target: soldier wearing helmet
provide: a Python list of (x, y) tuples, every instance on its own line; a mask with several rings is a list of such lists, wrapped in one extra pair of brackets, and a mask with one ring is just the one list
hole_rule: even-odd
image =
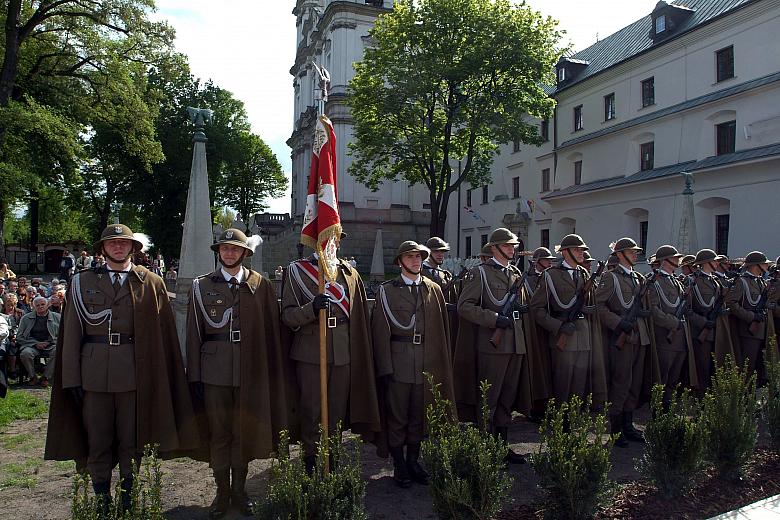
[(209, 512), (210, 519), (225, 516), (230, 505), (246, 516), (252, 514), (253, 504), (246, 491), (247, 464), (253, 459), (268, 458), (273, 448), (272, 439), (283, 429), (287, 428), (287, 402), (285, 374), (279, 331), (279, 314), (275, 291), (270, 281), (256, 272), (243, 266), (243, 260), (254, 253), (242, 231), (232, 228), (224, 231), (210, 248), (218, 255), (220, 268), (194, 279), (189, 299), (186, 342), (188, 379), (194, 390), (196, 409), (204, 415), (202, 437), (207, 446), (217, 491)]
[(106, 265), (81, 271), (73, 276), (69, 288), (58, 342), (55, 381), (53, 388), (45, 457), (49, 459), (85, 461), (98, 499), (99, 514), (106, 514), (109, 508), (112, 470), (118, 459), (121, 482), (121, 505), (126, 510), (130, 505), (130, 494), (133, 484), (133, 460), (139, 462), (144, 446), (158, 444), (161, 457), (196, 448), (199, 444), (192, 407), (172, 312), (163, 279), (141, 266), (132, 265), (131, 256), (143, 247), (126, 225), (114, 224), (105, 228), (94, 246), (95, 253), (105, 253)]
[(399, 246), (394, 262), (401, 270), (399, 278), (386, 282), (379, 287), (371, 322), (373, 346), (377, 380), (384, 390), (383, 411), (386, 418), (386, 431), (389, 450), (394, 466), (394, 480), (399, 487), (406, 488), (413, 483), (428, 484), (428, 475), (419, 463), (421, 443), (425, 434), (425, 409), (433, 400), (424, 373), (430, 374), (446, 400), (454, 401), (448, 321), (445, 300), (439, 285), (421, 275), (422, 265), (429, 253), (427, 248), (413, 241), (405, 241)]
[[(616, 446), (627, 447), (627, 441), (644, 442), (643, 435), (633, 426), (633, 414), (638, 402), (643, 385), (645, 361), (648, 351), (647, 347), (650, 343), (649, 331), (645, 319), (650, 313), (645, 302), (638, 318), (632, 322), (625, 317), (646, 282), (644, 277), (634, 269), (638, 255), (642, 250), (632, 238), (622, 238), (611, 245), (612, 251), (617, 260), (618, 264), (611, 272), (603, 276), (597, 291), (598, 310), (603, 329), (610, 332), (605, 335), (610, 344), (606, 346), (609, 369), (610, 428), (613, 434), (622, 433), (616, 440)], [(624, 332), (628, 337), (622, 349), (614, 345), (611, 339)]]
[[(455, 356), (456, 400), (460, 410), (465, 411), (462, 420), (476, 420), (479, 406), (479, 382), (486, 379), (490, 384), (487, 401), (490, 412), (490, 429), (506, 443), (508, 439), (508, 429), (515, 409), (526, 413), (530, 407), (530, 391), (529, 370), (526, 357), (526, 339), (521, 315), (528, 310), (522, 299), (518, 298), (518, 305), (505, 314), (504, 307), (511, 297), (510, 290), (522, 275), (511, 262), (515, 248), (519, 241), (516, 235), (506, 228), (498, 228), (491, 233), (488, 242), (491, 258), (473, 270), (471, 278), (465, 283), (458, 302), (458, 312), (461, 318), (459, 334)], [(506, 460), (511, 463), (525, 463), (525, 458), (510, 448)], [(498, 327), (504, 331), (498, 344), (492, 344), (491, 338)]]

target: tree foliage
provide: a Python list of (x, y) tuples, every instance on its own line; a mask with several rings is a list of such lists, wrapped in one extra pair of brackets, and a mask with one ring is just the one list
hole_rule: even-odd
[[(373, 45), (365, 50), (363, 61), (355, 65), (356, 74), (350, 83), (349, 103), (355, 123), (355, 140), (349, 146), (355, 158), (351, 170), (356, 179), (376, 190), (383, 181), (402, 179), (411, 184), (423, 184), (430, 193), (432, 235), (443, 231), (449, 197), (463, 181), (475, 187), (490, 181), (490, 165), (499, 145), (513, 140), (533, 144), (541, 143), (537, 127), (529, 118), (547, 118), (555, 102), (543, 92), (543, 84), (553, 82), (552, 69), (560, 54), (556, 22), (523, 5), (514, 5), (508, 0), (408, 0), (395, 3), (393, 11), (379, 18), (370, 33)], [(453, 162), (462, 159), (461, 173), (454, 172)]]

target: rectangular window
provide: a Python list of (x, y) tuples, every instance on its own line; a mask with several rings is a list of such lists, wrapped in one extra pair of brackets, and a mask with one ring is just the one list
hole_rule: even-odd
[(652, 140), (651, 142), (640, 144), (640, 171), (651, 170), (654, 168), (654, 143)]
[(540, 126), (540, 134), (544, 142), (548, 142), (549, 140), (549, 118), (545, 118), (547, 119), (542, 120)]
[(466, 236), (465, 239), (465, 254), (467, 258), (472, 256), (472, 239), (470, 236)]
[(578, 131), (583, 129), (582, 106), (583, 105), (575, 106), (573, 110), (574, 120), (574, 131)]
[(654, 87), (654, 77), (652, 77), (641, 81), (642, 107), (650, 106), (655, 104)]
[(582, 180), (582, 161), (580, 160), (581, 161), (576, 161), (574, 164), (574, 184), (576, 185), (580, 185)]
[(520, 141), (519, 139), (515, 139), (513, 142), (513, 153), (519, 152), (520, 150)]
[(561, 82), (565, 81), (567, 77), (566, 74), (566, 69), (564, 68), (560, 68), (558, 71), (558, 81)]
[(486, 185), (482, 187), (482, 204), (487, 204), (488, 202), (488, 186)]
[(639, 245), (645, 252), (647, 249), (648, 224), (648, 221), (639, 221)]
[(655, 34), (659, 34), (665, 31), (666, 29), (666, 17), (663, 15), (659, 16), (655, 19)]
[(732, 45), (723, 49), (716, 51), (716, 81), (720, 82), (734, 77), (734, 50)]
[(719, 155), (727, 154), (735, 152), (736, 130), (736, 121), (733, 120), (716, 125), (716, 154)]
[(550, 191), (550, 168), (546, 168), (542, 170), (542, 174), (541, 189), (542, 192)]
[(468, 189), (466, 193), (466, 206), (471, 207), (472, 205), (472, 189)]
[(604, 96), (604, 120), (607, 121), (614, 119), (616, 117), (615, 96), (614, 92)]
[(520, 197), (520, 178), (515, 176), (512, 180), (512, 182), (513, 198), (516, 199)]
[(716, 253), (724, 255), (728, 254), (729, 219), (729, 214), (724, 214), (722, 215), (716, 215), (716, 229), (715, 231)]
[(549, 229), (542, 229), (540, 232), (540, 239), (541, 247), (550, 248), (550, 234)]
[(486, 234), (482, 234), (481, 237), (481, 246), (479, 247), (484, 247), (488, 242), (488, 235)]

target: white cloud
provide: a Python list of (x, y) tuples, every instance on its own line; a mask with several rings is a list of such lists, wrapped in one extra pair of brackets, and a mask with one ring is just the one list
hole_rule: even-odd
[[(157, 0), (158, 17), (167, 19), (176, 30), (176, 48), (188, 56), (193, 75), (202, 79), (213, 79), (217, 85), (228, 90), (245, 103), (253, 131), (262, 137), (276, 154), (288, 176), (291, 172), (290, 151), (285, 143), (293, 129), (293, 101), (292, 78), (288, 72), (294, 62), (296, 34), (295, 19), (291, 13), (295, 2), (288, 0)], [(561, 21), (559, 27), (567, 31), (563, 41), (572, 42), (574, 50), (580, 50), (594, 43), (597, 35), (602, 39), (652, 11), (656, 0), (527, 0), (530, 6)], [(290, 211), (288, 195), (271, 202), (270, 211), (282, 213)]]

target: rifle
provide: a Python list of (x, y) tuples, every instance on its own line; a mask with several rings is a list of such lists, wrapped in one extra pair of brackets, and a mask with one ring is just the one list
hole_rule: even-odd
[(442, 291), (446, 296), (446, 292), (465, 276), (469, 271), (467, 267), (461, 265), (461, 269), (459, 273), (455, 276), (447, 283), (441, 286)]
[[(605, 261), (599, 261), (595, 272), (591, 275), (577, 294), (575, 302), (568, 311), (564, 323), (569, 322), (573, 322), (578, 319), (582, 315), (582, 311), (585, 305), (588, 295), (594, 287), (596, 279), (601, 276), (606, 265)], [(563, 351), (568, 341), (567, 335), (561, 332), (556, 339), (556, 346), (559, 351)]]
[[(766, 309), (769, 296), (775, 292), (775, 286), (778, 280), (778, 267), (773, 266), (767, 271), (772, 275), (772, 279), (764, 288), (761, 293), (759, 300), (756, 305), (753, 312), (756, 314), (766, 315)], [(752, 321), (749, 328), (751, 334), (756, 335), (759, 331), (764, 321)]]
[[(635, 295), (634, 300), (630, 308), (625, 312), (621, 318), (621, 320), (626, 320), (632, 323), (632, 325), (635, 324), (639, 316), (644, 298), (650, 285), (654, 282), (658, 272), (654, 271), (652, 276), (642, 285), (641, 284), (639, 290)], [(614, 343), (614, 346), (621, 350), (623, 349), (625, 343), (629, 336), (630, 335), (621, 330)]]
[[(513, 313), (519, 311), (514, 307), (519, 296), (519, 292), (527, 276), (527, 270), (523, 275), (513, 283), (509, 290), (509, 296), (498, 315), (512, 319), (515, 319)], [(505, 329), (496, 327), (493, 332), (489, 341), (497, 349), (503, 338)]]
[(668, 331), (666, 338), (667, 342), (671, 344), (672, 337), (676, 331), (680, 329), (685, 321), (685, 315), (689, 307), (689, 298), (694, 284), (693, 279), (689, 279), (686, 289), (682, 295), (681, 300), (675, 310), (675, 317), (680, 321), (677, 329)]

